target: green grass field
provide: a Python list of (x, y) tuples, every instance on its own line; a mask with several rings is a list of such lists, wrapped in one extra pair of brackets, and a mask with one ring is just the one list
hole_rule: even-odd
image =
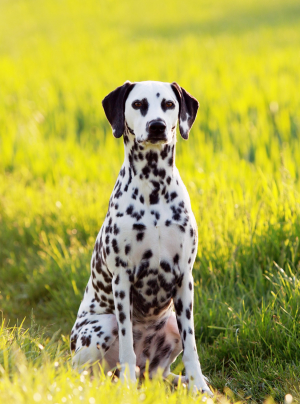
[[(109, 198), (123, 158), (123, 142), (113, 138), (101, 105), (104, 96), (127, 79), (134, 81), (147, 80), (176, 81), (200, 101), (200, 109), (188, 142), (178, 138), (176, 162), (190, 195), (199, 230), (198, 256), (194, 267), (196, 336), (203, 373), (209, 377), (218, 401), (222, 403), (240, 401), (249, 403), (283, 401), (286, 394), (291, 394), (295, 402), (300, 402), (300, 123), (300, 4), (298, 0), (217, 0), (148, 2), (99, 0), (1, 0), (0, 5), (0, 307), (3, 319), (0, 335), (0, 403), (147, 403), (151, 404), (201, 402), (201, 397), (191, 397), (183, 386), (174, 391), (160, 379), (146, 383), (139, 389), (129, 389), (105, 376), (92, 381), (85, 375), (78, 375), (70, 367), (69, 336), (89, 275), (89, 263), (95, 238), (106, 214)], [(179, 359), (175, 365), (177, 373), (183, 370)]]

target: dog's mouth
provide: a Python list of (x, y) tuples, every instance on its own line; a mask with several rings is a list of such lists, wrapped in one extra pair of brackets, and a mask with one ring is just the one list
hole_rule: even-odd
[(166, 144), (170, 142), (170, 139), (167, 138), (167, 136), (161, 136), (163, 135), (158, 136), (149, 136), (141, 142), (147, 145), (162, 145)]
[(148, 138), (147, 141), (153, 144), (159, 143), (163, 143), (167, 142), (167, 137), (165, 136), (158, 136), (152, 137), (152, 136)]

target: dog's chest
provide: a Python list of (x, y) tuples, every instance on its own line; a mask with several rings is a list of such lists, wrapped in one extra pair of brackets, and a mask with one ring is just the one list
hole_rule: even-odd
[(186, 197), (185, 189), (181, 190), (180, 181), (175, 181), (174, 187), (169, 186), (169, 196), (167, 200), (161, 194), (158, 203), (148, 203), (152, 200), (142, 186), (133, 185), (118, 198), (111, 197), (110, 208), (102, 229), (102, 244), (107, 267), (112, 274), (115, 270), (126, 271), (130, 277), (132, 285), (134, 313), (134, 317), (158, 315), (169, 308), (171, 301), (182, 278), (183, 272), (187, 269), (194, 247), (196, 234), (195, 223), (189, 201)]
[(195, 231), (195, 222), (190, 207), (189, 200), (185, 200), (184, 195), (178, 186), (177, 192), (170, 192), (175, 200), (170, 200), (166, 203), (162, 197), (157, 204), (149, 204), (147, 200), (150, 196), (141, 192), (134, 192), (139, 188), (132, 186), (128, 193), (118, 200), (112, 198), (109, 210), (103, 226), (102, 237), (102, 244), (105, 250), (107, 266), (112, 267), (118, 264), (126, 269), (131, 268), (134, 272), (135, 281), (139, 279), (147, 262), (151, 268), (158, 269), (166, 260), (173, 271), (165, 271), (179, 275), (179, 268), (187, 252), (193, 246)]

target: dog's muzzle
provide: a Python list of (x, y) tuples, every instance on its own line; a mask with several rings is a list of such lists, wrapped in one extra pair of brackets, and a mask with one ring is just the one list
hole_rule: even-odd
[(148, 138), (147, 140), (153, 143), (155, 143), (160, 141), (164, 141), (167, 139), (166, 134), (166, 125), (164, 121), (162, 120), (156, 119), (158, 120), (153, 120), (149, 122), (147, 126)]

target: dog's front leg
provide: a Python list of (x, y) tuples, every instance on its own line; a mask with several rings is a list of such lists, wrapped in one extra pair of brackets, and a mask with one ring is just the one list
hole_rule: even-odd
[(189, 381), (189, 386), (192, 386), (198, 390), (204, 392), (206, 392), (211, 395), (211, 392), (205, 381), (205, 379), (202, 373), (196, 346), (194, 329), (193, 310), (193, 277), (190, 271), (184, 274), (181, 285), (180, 285), (174, 298), (174, 303), (176, 314), (178, 327), (181, 337), (183, 348), (183, 361), (185, 366), (186, 376)]
[[(118, 324), (119, 346), (119, 359), (121, 367), (120, 377), (122, 381), (128, 379), (135, 383), (136, 379), (135, 371), (136, 365), (136, 356), (133, 347), (132, 317), (132, 308), (131, 285), (129, 272), (122, 268), (113, 278), (112, 288), (113, 288), (116, 316)], [(127, 372), (129, 371), (129, 376)]]

